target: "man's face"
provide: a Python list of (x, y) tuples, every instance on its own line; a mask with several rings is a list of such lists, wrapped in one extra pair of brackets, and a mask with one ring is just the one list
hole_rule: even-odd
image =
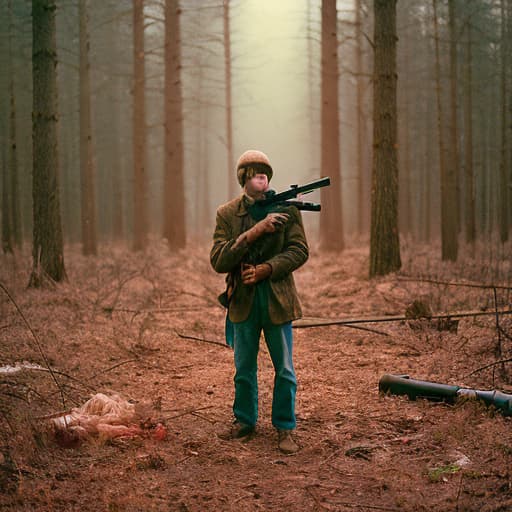
[(255, 199), (262, 199), (264, 193), (269, 189), (269, 184), (267, 175), (263, 173), (260, 173), (249, 179), (245, 183), (245, 190), (247, 194), (251, 197)]

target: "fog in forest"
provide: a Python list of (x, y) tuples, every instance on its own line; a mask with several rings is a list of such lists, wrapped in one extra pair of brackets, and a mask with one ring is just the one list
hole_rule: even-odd
[[(272, 1), (233, 2), (230, 8), (232, 60), (233, 163), (227, 162), (222, 4), (189, 1), (182, 3), (180, 17), (183, 61), (181, 71), (184, 129), (184, 163), (187, 230), (191, 237), (209, 238), (213, 229), (216, 207), (229, 199), (228, 179), (232, 180), (239, 194), (234, 165), (240, 153), (252, 147), (268, 153), (275, 172), (271, 187), (282, 191), (291, 184), (303, 183), (329, 174), (329, 169), (320, 169), (320, 8), (319, 2)], [(99, 236), (105, 239), (111, 238), (113, 210), (111, 198), (113, 182), (122, 190), (125, 227), (130, 232), (132, 221), (131, 201), (133, 181), (132, 172), (132, 23), (130, 2), (93, 2), (88, 2), (91, 91), (92, 142), (95, 166)], [(78, 2), (59, 1), (56, 13), (59, 157), (62, 218), (65, 240), (79, 241), (80, 210), (78, 28)], [(145, 2), (145, 86), (148, 194), (150, 231), (157, 236), (161, 233), (163, 166), (163, 117), (164, 31), (162, 2)], [(13, 2), (11, 21), (16, 36), (11, 43), (13, 77), (17, 108), (16, 116), (21, 199), (25, 230), (30, 233), (31, 173), (31, 50), (30, 3)], [(340, 76), (341, 160), (344, 222), (349, 233), (354, 227), (356, 169), (354, 158), (355, 132), (354, 77), (342, 69)], [(354, 42), (344, 41), (339, 50), (340, 64), (345, 68), (353, 60)], [(3, 111), (8, 112), (9, 75), (2, 73)], [(340, 20), (354, 18), (350, 2), (338, 2)], [(319, 214), (305, 213), (305, 222), (313, 236), (317, 227)], [(7, 65), (9, 33), (4, 31), (2, 56)], [(8, 132), (7, 117), (3, 118), (3, 134)], [(308, 200), (319, 201), (319, 193), (312, 193)]]
[[(235, 160), (245, 149), (260, 149), (269, 156), (275, 172), (272, 187), (281, 190), (294, 183), (298, 183), (318, 177), (318, 129), (311, 126), (310, 115), (318, 116), (318, 105), (309, 103), (308, 84), (314, 97), (318, 100), (318, 79), (309, 85), (306, 52), (307, 41), (304, 36), (307, 31), (304, 6), (294, 1), (278, 2), (240, 2), (232, 16), (233, 46), (233, 149)], [(199, 106), (199, 129), (207, 131), (200, 148), (196, 148), (195, 125), (188, 125), (186, 173), (188, 177), (189, 190), (193, 195), (194, 181), (195, 150), (201, 150), (205, 155), (200, 162), (201, 170), (208, 175), (210, 198), (210, 217), (214, 220), (214, 206), (227, 200), (228, 179), (237, 180), (234, 165), (228, 165), (224, 138), (225, 114), (222, 104), (212, 105)], [(208, 54), (214, 47), (209, 45), (204, 62), (204, 86), (211, 100), (216, 97), (221, 103), (223, 91), (216, 84), (215, 79), (223, 65), (220, 59), (217, 65)], [(195, 101), (187, 91), (193, 91), (198, 71), (193, 66), (186, 70), (184, 81), (185, 95), (189, 101)], [(318, 69), (318, 47), (314, 57), (314, 67)], [(194, 202), (190, 194), (188, 203), (194, 210)], [(197, 18), (197, 13), (193, 11), (189, 15)]]
[[(271, 186), (278, 191), (328, 175), (333, 179), (322, 213), (302, 213), (310, 241), (338, 239), (333, 249), (342, 249), (346, 243), (367, 243), (371, 238), (371, 212), (375, 211), (374, 233), (384, 230), (407, 245), (442, 243), (442, 259), (457, 260), (458, 244), (470, 256), (479, 248), (500, 247), (508, 241), (512, 216), (509, 198), (511, 191), (512, 131), (506, 119), (511, 110), (510, 3), (504, 0), (444, 1), (411, 0), (397, 3), (394, 20), (375, 20), (374, 4), (363, 0), (327, 2), (316, 0), (206, 2), (158, 0), (56, 1), (54, 67), (56, 71), (55, 108), (48, 116), (56, 123), (55, 168), (64, 243), (85, 243), (84, 225), (103, 243), (121, 239), (131, 246), (145, 247), (144, 237), (167, 240), (172, 249), (184, 245), (170, 238), (169, 225), (178, 224), (181, 239), (191, 242), (211, 240), (217, 206), (240, 194), (234, 165), (241, 152), (253, 148), (267, 153), (275, 171)], [(30, 242), (33, 228), (33, 196), (33, 167), (43, 159), (33, 157), (33, 74), (39, 54), (32, 47), (34, 29), (30, 2), (5, 1), (0, 5), (3, 23), (0, 41), (0, 95), (2, 151), (3, 235)], [(395, 132), (385, 143), (391, 150), (384, 163), (378, 160), (383, 140), (375, 140), (375, 132), (385, 123)], [(391, 34), (392, 48), (376, 43), (376, 27), (381, 25)], [(382, 60), (395, 67), (391, 73), (378, 69)], [(390, 186), (378, 181), (372, 185), (372, 178), (390, 176)], [(323, 193), (315, 192), (305, 199), (319, 202)], [(392, 220), (383, 229), (378, 222), (389, 214)], [(321, 29), (330, 19), (333, 23), (330, 29)], [(388, 76), (395, 82), (383, 85)]]
[[(24, 511), (196, 511), (269, 510), (512, 511), (510, 420), (512, 405), (512, 0), (0, 0), (0, 509)], [(279, 191), (327, 177), (322, 188), (302, 198), (322, 205), (261, 200), (267, 171), (265, 155), (253, 155), (240, 170), (247, 198), (237, 181), (236, 159), (249, 148), (266, 153), (275, 172), (270, 186)], [(242, 401), (254, 412), (236, 415)]]

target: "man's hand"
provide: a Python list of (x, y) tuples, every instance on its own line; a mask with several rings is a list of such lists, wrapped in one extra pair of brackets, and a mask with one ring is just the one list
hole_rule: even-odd
[(252, 243), (264, 234), (269, 233), (273, 233), (280, 229), (285, 225), (289, 218), (289, 215), (285, 213), (269, 213), (265, 218), (257, 223), (251, 228), (240, 235), (233, 246), (235, 247), (244, 241), (247, 241), (248, 243)]
[(243, 284), (248, 285), (252, 285), (267, 278), (271, 275), (272, 271), (271, 265), (267, 263), (263, 263), (255, 266), (254, 265), (244, 264), (242, 268), (242, 272), (241, 275)]

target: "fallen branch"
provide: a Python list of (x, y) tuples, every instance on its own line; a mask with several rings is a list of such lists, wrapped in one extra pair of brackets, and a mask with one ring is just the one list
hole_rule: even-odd
[(170, 308), (137, 309), (123, 308), (115, 308), (103, 307), (103, 312), (110, 315), (115, 312), (122, 313), (128, 313), (133, 314), (137, 316), (141, 314), (151, 314), (172, 313), (176, 312), (199, 311), (208, 308), (213, 307), (217, 307), (212, 305), (198, 305), (192, 306), (182, 306)]
[(397, 279), (401, 281), (420, 282), (425, 282), (435, 284), (450, 286), (469, 287), (473, 288), (486, 289), (494, 289), (492, 288), (503, 290), (512, 290), (512, 286), (496, 285), (492, 284), (476, 283), (461, 282), (437, 280), (429, 278), (417, 278), (406, 276), (397, 276)]
[[(370, 332), (385, 336), (390, 336), (390, 334), (386, 332), (357, 325), (345, 325), (345, 327)], [(314, 317), (304, 317), (300, 320), (302, 321), (307, 321), (314, 322), (317, 320), (321, 322), (325, 321), (325, 319)], [(304, 326), (300, 325), (298, 326), (294, 324), (294, 325), (291, 326), (297, 328)]]
[(176, 330), (175, 329), (175, 333), (176, 333), (178, 337), (185, 339), (189, 339), (197, 341), (201, 341), (207, 343), (218, 345), (219, 345), (225, 348), (230, 349), (230, 347), (224, 342), (220, 342), (192, 336), (182, 334)]
[[(398, 316), (388, 316), (364, 318), (330, 319), (321, 319), (318, 321), (309, 322), (301, 320), (294, 321), (292, 327), (295, 328), (301, 328), (318, 327), (334, 325), (342, 325), (346, 326), (351, 324), (368, 323), (374, 323), (393, 322), (411, 320), (413, 319), (403, 315)], [(428, 320), (435, 319), (462, 318), (467, 317), (486, 316), (499, 314), (504, 315), (512, 314), (512, 310), (502, 310), (498, 311), (467, 311), (448, 313), (436, 315), (432, 315)]]

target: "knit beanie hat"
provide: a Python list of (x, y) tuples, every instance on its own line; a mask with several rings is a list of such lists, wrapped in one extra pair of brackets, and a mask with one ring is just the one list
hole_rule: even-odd
[(273, 175), (273, 171), (268, 156), (262, 152), (257, 150), (247, 150), (239, 157), (236, 168), (238, 181), (242, 187), (244, 186), (246, 181), (259, 173), (262, 173), (267, 175), (269, 183)]

